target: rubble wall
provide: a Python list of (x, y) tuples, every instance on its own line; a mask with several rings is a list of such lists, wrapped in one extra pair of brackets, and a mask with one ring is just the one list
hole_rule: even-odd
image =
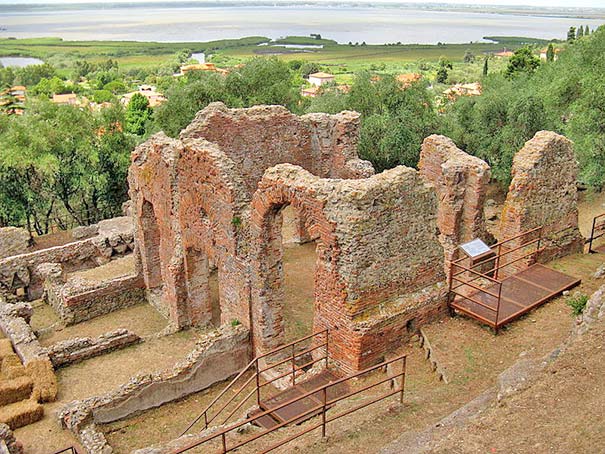
[(93, 268), (111, 260), (129, 253), (134, 249), (133, 226), (130, 218), (121, 217), (101, 222), (102, 228), (98, 227), (98, 234), (91, 238), (37, 251), (20, 253), (0, 260), (0, 291), (10, 294), (18, 287), (22, 287), (26, 289), (28, 299), (33, 300), (41, 297), (44, 289), (44, 282), (47, 276), (43, 265), (47, 263), (61, 263), (66, 273)]
[(102, 432), (96, 428), (96, 424), (107, 423), (121, 419), (138, 412), (153, 408), (207, 388), (234, 375), (247, 365), (250, 353), (248, 340), (249, 332), (244, 326), (235, 327), (225, 326), (219, 330), (207, 335), (187, 357), (184, 361), (177, 363), (172, 369), (152, 374), (143, 374), (135, 376), (126, 384), (107, 394), (69, 403), (59, 411), (57, 416), (62, 427), (73, 432), (88, 452), (110, 452), (111, 448), (108, 444)]
[(487, 231), (484, 216), (484, 206), (488, 187), (490, 180), (490, 168), (487, 163), (476, 157), (469, 155), (457, 147), (452, 140), (443, 136), (433, 135), (426, 138), (423, 143), (419, 163), (419, 169), (423, 179), (434, 187), (437, 193), (439, 202), (437, 223), (440, 234), (440, 241), (444, 250), (446, 274), (450, 263), (458, 258), (458, 245), (479, 238), (488, 244), (493, 243), (494, 238)]
[[(514, 156), (512, 170), (512, 179), (502, 212), (500, 227), (500, 240), (510, 238), (543, 225), (541, 246), (546, 249), (540, 255), (540, 262), (582, 251), (584, 240), (578, 229), (577, 183), (578, 166), (573, 149), (573, 143), (566, 138), (553, 132), (540, 131)], [(510, 267), (516, 268), (517, 264)]]
[(289, 204), (303, 214), (309, 234), (318, 236), (315, 275), (315, 301), (314, 332), (331, 327), (331, 355), (347, 370), (357, 370), (377, 360), (364, 347), (364, 334), (382, 336), (382, 347), (402, 338), (399, 329), (391, 329), (385, 337), (385, 330), (360, 329), (355, 320), (380, 305), (403, 294), (413, 292), (443, 280), (443, 253), (436, 234), (437, 202), (434, 192), (424, 184), (414, 169), (398, 167), (367, 179), (353, 180), (322, 179), (297, 166), (282, 164), (267, 170), (252, 201), (251, 223), (253, 286), (252, 300), (253, 336), (255, 348), (261, 351), (270, 349), (282, 342), (283, 330), (282, 310), (283, 300), (283, 281), (280, 209)]

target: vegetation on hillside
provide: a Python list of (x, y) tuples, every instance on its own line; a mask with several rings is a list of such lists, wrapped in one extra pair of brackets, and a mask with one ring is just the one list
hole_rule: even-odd
[[(297, 114), (357, 110), (361, 115), (359, 154), (372, 162), (378, 171), (398, 165), (416, 166), (422, 141), (428, 134), (441, 133), (450, 136), (461, 148), (490, 162), (494, 178), (504, 186), (509, 182), (512, 157), (539, 129), (551, 129), (573, 139), (581, 167), (580, 182), (601, 190), (605, 183), (605, 85), (601, 80), (605, 69), (605, 29), (586, 31), (570, 30), (567, 43), (549, 43), (544, 62), (535, 55), (547, 43), (525, 38), (492, 38), (499, 47), (504, 41), (518, 46), (511, 59), (495, 59), (475, 45), (412, 46), (388, 45), (381, 46), (339, 45), (318, 36), (285, 38), (281, 43), (324, 44), (322, 60), (313, 60), (314, 53), (247, 58), (242, 65), (231, 66), (228, 76), (213, 72), (192, 72), (175, 78), (173, 73), (190, 60), (191, 50), (211, 49), (209, 42), (183, 49), (179, 44), (138, 43), (125, 47), (126, 56), (115, 56), (119, 49), (109, 42), (89, 47), (79, 43), (83, 57), (56, 66), (48, 63), (20, 69), (0, 68), (0, 89), (16, 84), (28, 86), (25, 116), (0, 116), (0, 225), (25, 225), (38, 233), (46, 233), (52, 225), (86, 224), (119, 212), (121, 203), (127, 198), (126, 176), (130, 153), (135, 145), (161, 129), (174, 138), (209, 102), (221, 101), (231, 107), (244, 107), (260, 104), (281, 104)], [(123, 94), (136, 89), (142, 83), (154, 85), (168, 97), (165, 103), (151, 110), (145, 97), (134, 95), (125, 109), (118, 101)], [(325, 70), (336, 74), (336, 84), (323, 86), (316, 98), (302, 98), (300, 91), (309, 73)], [(74, 93), (111, 106), (94, 112), (79, 106), (57, 106), (48, 101), (55, 94)], [(442, 94), (451, 83), (481, 81), (483, 95), (452, 100)], [(62, 40), (14, 40), (15, 50), (31, 41), (29, 55), (40, 56), (52, 46), (75, 48)], [(140, 58), (134, 50), (140, 44), (150, 53), (159, 52), (163, 56), (146, 65), (124, 65), (124, 59)], [(234, 47), (215, 53), (212, 62), (218, 65), (230, 66)], [(395, 77), (404, 70), (421, 74), (423, 79), (405, 85)], [(347, 61), (345, 50), (355, 56), (354, 60), (334, 66), (324, 60), (332, 52), (339, 53), (338, 60)], [(261, 38), (233, 40), (241, 52), (257, 47), (254, 43)], [(425, 52), (411, 66), (401, 61), (401, 52)], [(355, 58), (370, 57), (362, 66), (356, 66)], [(0, 40), (0, 50), (7, 44)]]

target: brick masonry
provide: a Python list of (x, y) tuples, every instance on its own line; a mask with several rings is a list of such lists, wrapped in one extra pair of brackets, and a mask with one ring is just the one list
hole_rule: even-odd
[[(514, 156), (512, 171), (512, 179), (502, 213), (500, 227), (500, 239), (510, 238), (536, 227), (543, 226), (541, 246), (546, 249), (540, 256), (540, 261), (546, 262), (555, 258), (582, 251), (584, 240), (578, 229), (577, 180), (578, 167), (571, 141), (564, 137), (553, 132), (540, 131)], [(526, 264), (512, 265), (508, 269), (516, 269)], [(511, 259), (517, 258), (513, 252)]]
[[(331, 329), (331, 354), (344, 370), (354, 371), (375, 363), (417, 331), (419, 326), (445, 313), (445, 263), (455, 256), (457, 244), (478, 237), (490, 242), (482, 212), (491, 171), (486, 163), (459, 150), (449, 138), (431, 135), (424, 143), (419, 171), (401, 166), (374, 176), (370, 164), (359, 159), (356, 152), (360, 116), (349, 111), (336, 115), (316, 114), (298, 117), (279, 106), (259, 106), (248, 109), (229, 109), (217, 102), (200, 112), (177, 140), (158, 133), (134, 151), (129, 176), (137, 249), (148, 298), (178, 328), (209, 323), (214, 309), (220, 309), (222, 324), (237, 320), (250, 329), (254, 353), (266, 351), (284, 343), (282, 240), (282, 209), (294, 208), (298, 240), (317, 239), (315, 275), (314, 330)], [(553, 199), (532, 188), (545, 176), (528, 174), (523, 194), (512, 184), (508, 205), (547, 204), (532, 211), (543, 213), (549, 223), (558, 223), (557, 210), (573, 215), (576, 194), (569, 182), (576, 172), (567, 147), (545, 143), (536, 145), (544, 155), (557, 155), (547, 172), (564, 176), (566, 189)], [(211, 308), (208, 271), (212, 265), (218, 270), (220, 308)], [(512, 227), (503, 229), (503, 235), (511, 235)], [(526, 226), (530, 217), (518, 216)], [(549, 180), (548, 187), (560, 185)], [(574, 250), (563, 247), (562, 254)]]
[(469, 155), (457, 147), (452, 140), (443, 136), (433, 135), (426, 138), (423, 143), (419, 163), (419, 169), (423, 179), (434, 187), (439, 197), (438, 222), (441, 243), (444, 249), (446, 273), (450, 262), (458, 258), (458, 245), (479, 238), (490, 244), (495, 240), (487, 231), (483, 212), (488, 187), (490, 180), (490, 168), (488, 164), (476, 157)]

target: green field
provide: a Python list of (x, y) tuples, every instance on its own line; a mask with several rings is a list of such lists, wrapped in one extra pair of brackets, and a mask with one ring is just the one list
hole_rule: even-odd
[(425, 45), (413, 44), (395, 44), (373, 45), (339, 44), (332, 40), (307, 37), (289, 37), (276, 41), (270, 44), (304, 44), (324, 45), (323, 49), (292, 49), (275, 46), (258, 46), (258, 44), (271, 42), (267, 37), (248, 37), (247, 38), (206, 42), (190, 42), (168, 43), (125, 41), (66, 41), (59, 38), (13, 39), (0, 39), (0, 56), (26, 56), (40, 58), (51, 63), (60, 68), (68, 65), (75, 60), (84, 59), (94, 63), (111, 58), (117, 60), (122, 68), (146, 67), (159, 65), (167, 61), (177, 52), (188, 49), (194, 52), (214, 53), (218, 63), (228, 66), (256, 56), (276, 55), (283, 60), (299, 60), (316, 62), (323, 65), (345, 68), (345, 72), (354, 72), (361, 69), (371, 69), (372, 65), (386, 65), (383, 69), (404, 70), (419, 62), (435, 62), (444, 57), (454, 62), (461, 62), (467, 50), (479, 57), (505, 48), (514, 49), (528, 43), (535, 45), (545, 45), (546, 41), (529, 38), (511, 37), (490, 37), (495, 42), (483, 43)]

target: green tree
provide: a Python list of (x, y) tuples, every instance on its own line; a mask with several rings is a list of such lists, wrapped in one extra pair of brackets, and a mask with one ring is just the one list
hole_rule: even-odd
[(510, 59), (506, 71), (506, 75), (509, 77), (513, 77), (521, 73), (533, 73), (540, 65), (540, 59), (536, 56), (534, 54), (531, 48), (527, 47), (524, 47), (516, 50)]
[(474, 63), (475, 59), (475, 55), (469, 50), (466, 50), (464, 55), (463, 59), (465, 63)]
[(576, 28), (572, 26), (572, 27), (569, 28), (567, 35), (567, 41), (568, 43), (572, 43), (575, 41), (576, 37)]
[(548, 46), (546, 54), (546, 61), (549, 62), (553, 62), (555, 58), (555, 51), (552, 43), (551, 42)]
[[(79, 224), (86, 224), (99, 221), (102, 217), (119, 214), (121, 202), (125, 200), (126, 182), (124, 178), (134, 141), (122, 132), (123, 112), (119, 106), (115, 107), (116, 117), (110, 120), (87, 110), (53, 104), (48, 101), (32, 100), (25, 115), (12, 117), (7, 121), (0, 121), (0, 147), (3, 151), (0, 157), (0, 223), (25, 224), (32, 230), (40, 234), (47, 233), (54, 222), (65, 228), (69, 226), (64, 222), (67, 216)], [(110, 184), (121, 186), (117, 192), (108, 185), (119, 172), (108, 173), (108, 162), (114, 162), (116, 168), (120, 166), (122, 178)], [(105, 164), (101, 165), (101, 155), (110, 151), (110, 155), (104, 158)], [(115, 140), (108, 144), (109, 137)], [(105, 204), (110, 210), (103, 210)]]
[(582, 25), (577, 29), (577, 32), (576, 39), (579, 39), (583, 37), (584, 35), (584, 29)]
[(145, 96), (139, 93), (135, 93), (130, 100), (127, 107), (125, 115), (126, 129), (127, 132), (140, 136), (145, 134), (148, 123), (152, 118), (153, 111), (149, 106), (149, 101)]
[(488, 75), (489, 69), (488, 57), (486, 56), (484, 59), (483, 69), (482, 73), (485, 78)]
[(447, 71), (453, 69), (453, 65), (450, 61), (443, 57), (440, 57), (439, 64), (436, 77), (436, 81), (439, 83), (446, 83), (448, 78), (449, 72)]

